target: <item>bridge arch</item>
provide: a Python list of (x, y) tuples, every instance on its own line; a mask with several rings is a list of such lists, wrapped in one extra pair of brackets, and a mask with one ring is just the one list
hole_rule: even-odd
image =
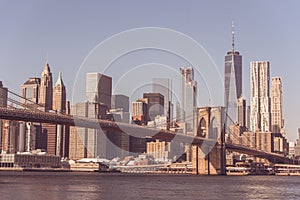
[(213, 117), (211, 121), (210, 122), (209, 127), (208, 138), (211, 139), (217, 140), (218, 139), (218, 135), (219, 131), (218, 122), (216, 118), (217, 117)]
[(204, 137), (206, 137), (207, 133), (207, 123), (204, 117), (202, 117), (199, 123), (198, 129), (197, 132), (197, 136)]

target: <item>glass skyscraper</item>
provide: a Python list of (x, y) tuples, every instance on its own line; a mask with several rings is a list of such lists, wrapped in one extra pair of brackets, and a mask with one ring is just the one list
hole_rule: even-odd
[(224, 86), (225, 88), (224, 102), (224, 106), (227, 107), (227, 116), (231, 118), (230, 120), (227, 120), (227, 123), (231, 122), (234, 123), (237, 121), (237, 99), (241, 98), (242, 92), (242, 57), (239, 53), (238, 51), (235, 51), (234, 46), (234, 26), (232, 26), (232, 50), (228, 52), (225, 58)]
[(197, 83), (194, 79), (194, 71), (192, 67), (182, 67), (180, 68), (181, 74), (181, 113), (180, 118), (181, 116), (181, 121), (186, 123), (187, 125), (187, 131), (189, 132), (193, 131), (194, 123), (193, 125), (194, 114), (194, 110), (197, 106)]

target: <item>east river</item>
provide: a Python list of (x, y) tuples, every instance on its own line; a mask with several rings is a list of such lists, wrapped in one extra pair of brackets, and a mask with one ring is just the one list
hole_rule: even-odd
[(106, 199), (110, 200), (119, 199), (181, 199), (188, 199), (192, 200), (197, 199), (274, 199), (300, 199), (300, 176), (205, 176), (183, 175), (167, 175), (145, 174), (112, 174), (65, 172), (6, 172), (2, 171), (0, 174), (0, 199), (4, 200), (8, 199), (25, 200), (39, 199), (43, 200), (52, 199)]

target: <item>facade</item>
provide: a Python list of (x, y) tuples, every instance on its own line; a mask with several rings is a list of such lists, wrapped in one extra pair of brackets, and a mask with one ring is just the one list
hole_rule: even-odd
[[(69, 152), (69, 158), (72, 159), (90, 158), (94, 158), (98, 156), (102, 157), (106, 157), (106, 137), (100, 127), (99, 125), (99, 129), (80, 128), (82, 127), (71, 126), (70, 129)], [(81, 117), (85, 117), (97, 119), (105, 119), (106, 110), (106, 106), (96, 103), (86, 102), (78, 103), (71, 107), (71, 114), (75, 116)]]
[(163, 116), (157, 115), (154, 120), (156, 129), (163, 130), (167, 130), (169, 129), (167, 116)]
[(163, 161), (167, 161), (170, 157), (171, 147), (171, 143), (169, 142), (161, 141), (157, 140), (155, 141), (147, 142), (146, 153), (150, 155), (152, 155), (155, 160)]
[(251, 95), (250, 100), (251, 98), (250, 125), (250, 130), (254, 132), (260, 131), (265, 132), (272, 131), (270, 126), (271, 122), (271, 115), (270, 110), (271, 106), (270, 101), (270, 80), (269, 61), (255, 61), (251, 63)]
[(164, 97), (162, 94), (158, 93), (144, 93), (142, 97), (148, 99), (147, 111), (148, 115), (148, 121), (154, 121), (155, 117), (158, 115), (164, 115)]
[(112, 78), (108, 76), (98, 73), (87, 73), (86, 76), (86, 100), (90, 102), (102, 104), (106, 106), (107, 106), (108, 111), (111, 107), (112, 89)]
[(140, 125), (147, 125), (148, 119), (148, 111), (147, 107), (148, 103), (148, 99), (139, 99), (135, 102), (132, 102), (132, 121), (137, 124)]
[[(58, 113), (68, 114), (70, 114), (66, 112), (69, 110), (67, 108), (68, 104), (66, 100), (66, 89), (62, 79), (61, 73), (59, 73), (59, 75), (54, 87), (53, 94), (53, 107), (52, 109)], [(56, 134), (54, 140), (55, 138), (55, 155), (59, 155), (64, 157), (68, 157), (68, 149), (69, 127), (67, 126), (61, 125), (57, 124), (59, 125), (56, 125)]]
[(17, 121), (3, 120), (3, 124), (2, 139), (2, 152), (9, 153), (16, 153), (18, 150), (18, 146), (19, 128), (19, 124)]
[(185, 122), (186, 122), (187, 126), (187, 132), (189, 132), (193, 131), (194, 123), (194, 118), (193, 120), (194, 114), (194, 110), (197, 106), (197, 83), (194, 79), (194, 71), (192, 67), (182, 67), (180, 68), (181, 74), (181, 102), (180, 106), (181, 112), (180, 117), (180, 121)]
[(57, 168), (61, 167), (61, 158), (58, 156), (45, 155), (33, 154), (0, 154), (0, 167), (9, 168)]
[(46, 62), (42, 75), (40, 84), (39, 93), (38, 103), (45, 108), (45, 111), (52, 110), (53, 91), (52, 75), (48, 62)]
[(112, 115), (113, 120), (117, 122), (128, 123), (129, 123), (130, 116), (129, 112), (126, 112), (122, 109), (124, 108), (119, 108), (115, 109), (110, 109), (109, 113), (108, 114)]
[(66, 104), (67, 106), (66, 99), (66, 88), (63, 82), (62, 77), (60, 72), (57, 80), (54, 86), (53, 93), (53, 104), (52, 109), (60, 113), (66, 113)]
[(231, 124), (236, 122), (237, 105), (236, 104), (238, 99), (241, 97), (242, 93), (242, 57), (239, 53), (238, 51), (235, 51), (234, 46), (234, 26), (232, 26), (232, 50), (228, 52), (226, 56), (225, 57), (225, 63), (224, 82), (225, 90), (224, 101), (224, 105), (227, 109), (227, 114), (231, 119), (232, 120), (227, 120), (227, 123)]
[(243, 97), (239, 97), (241, 98), (237, 99), (237, 122), (239, 126), (244, 127), (246, 126), (246, 99)]
[(116, 109), (123, 108), (121, 109), (125, 112), (129, 112), (129, 97), (124, 95), (118, 94), (116, 95), (112, 95), (111, 100), (111, 109)]
[(282, 82), (280, 77), (274, 77), (272, 78), (271, 91), (271, 120), (272, 120), (271, 124), (272, 128), (272, 132), (281, 133), (283, 133), (283, 113), (282, 109), (283, 105), (282, 88)]
[(129, 123), (130, 114), (129, 111), (129, 98), (128, 96), (117, 94), (119, 95), (112, 95), (111, 109), (110, 109), (109, 113), (112, 114), (113, 118), (113, 120), (118, 122)]
[(172, 80), (167, 78), (153, 78), (152, 81), (153, 83), (152, 88), (152, 92), (155, 93), (159, 93), (163, 95), (164, 97), (164, 115), (167, 116), (170, 121), (174, 121), (173, 114), (172, 94)]

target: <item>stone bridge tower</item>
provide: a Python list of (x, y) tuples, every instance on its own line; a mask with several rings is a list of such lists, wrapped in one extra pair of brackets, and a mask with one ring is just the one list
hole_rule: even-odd
[(197, 136), (207, 138), (200, 144), (192, 144), (192, 159), (194, 174), (226, 174), (226, 168), (225, 145), (224, 127), (225, 117), (225, 107), (202, 107), (196, 109), (195, 114), (195, 121), (197, 125), (198, 125), (193, 133)]

